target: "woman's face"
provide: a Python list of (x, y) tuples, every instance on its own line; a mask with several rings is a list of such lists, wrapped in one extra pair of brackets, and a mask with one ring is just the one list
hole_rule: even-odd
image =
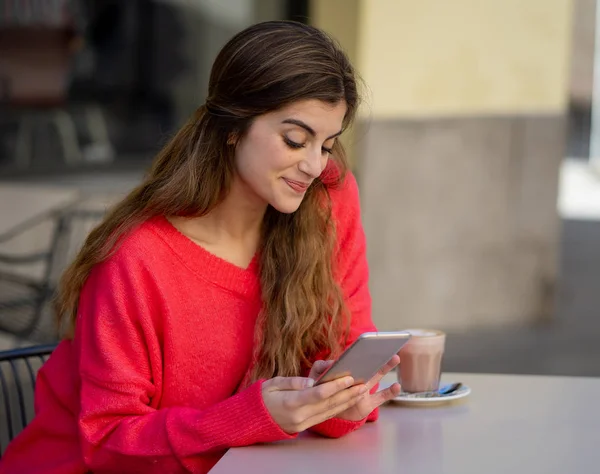
[(254, 120), (247, 133), (237, 142), (235, 155), (237, 176), (236, 181), (243, 187), (245, 197), (258, 205), (269, 204), (279, 211), (285, 213), (295, 212), (300, 205), (307, 189), (325, 168), (335, 141), (341, 132), (343, 121), (347, 108), (343, 101), (333, 105), (317, 100), (303, 100), (281, 109), (258, 117)]

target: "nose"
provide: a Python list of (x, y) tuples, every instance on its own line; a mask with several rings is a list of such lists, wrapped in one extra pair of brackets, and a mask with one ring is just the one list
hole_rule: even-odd
[(308, 176), (312, 179), (319, 177), (323, 170), (323, 159), (320, 148), (318, 152), (308, 151), (307, 152), (303, 160), (299, 163), (298, 167), (301, 172)]

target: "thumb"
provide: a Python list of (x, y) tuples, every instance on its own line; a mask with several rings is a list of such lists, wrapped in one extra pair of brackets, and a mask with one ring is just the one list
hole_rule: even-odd
[(270, 391), (280, 391), (293, 390), (297, 391), (305, 389), (314, 386), (314, 380), (310, 378), (304, 377), (275, 377), (266, 381), (262, 384)]

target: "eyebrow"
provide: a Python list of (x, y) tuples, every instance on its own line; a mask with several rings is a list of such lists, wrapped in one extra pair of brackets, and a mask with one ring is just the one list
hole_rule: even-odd
[[(283, 123), (295, 125), (302, 128), (308, 132), (311, 136), (315, 137), (316, 133), (313, 128), (312, 128), (304, 122), (300, 120), (289, 118), (291, 119), (286, 119), (281, 122)], [(329, 140), (337, 137), (341, 135), (343, 131), (344, 130), (340, 130), (340, 131), (334, 134), (327, 138), (327, 140)]]

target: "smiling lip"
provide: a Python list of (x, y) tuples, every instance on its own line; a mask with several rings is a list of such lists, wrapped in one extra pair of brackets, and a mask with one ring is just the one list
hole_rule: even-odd
[(309, 185), (309, 184), (301, 182), (291, 180), (284, 178), (283, 178), (290, 188), (299, 193), (303, 193), (308, 189)]

